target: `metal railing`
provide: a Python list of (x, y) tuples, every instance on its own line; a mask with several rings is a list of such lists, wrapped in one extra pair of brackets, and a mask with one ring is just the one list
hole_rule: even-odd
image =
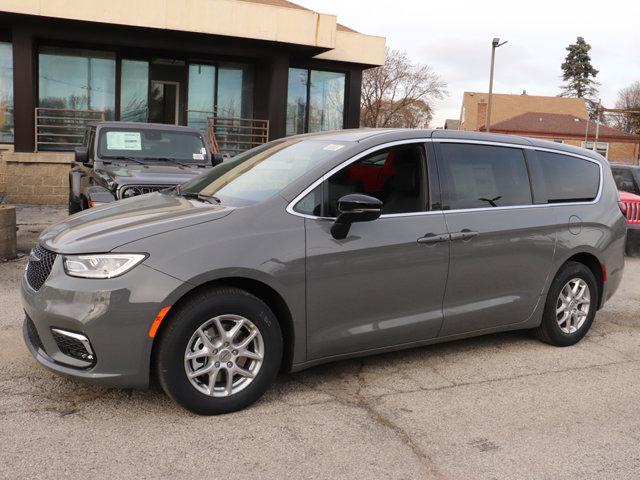
[(81, 146), (87, 124), (94, 122), (105, 121), (105, 111), (100, 111), (67, 109), (40, 107), (35, 108), (35, 148), (36, 152), (40, 150), (60, 150), (58, 151), (70, 150), (76, 146)]
[(213, 153), (220, 153), (232, 156), (268, 142), (269, 134), (269, 121), (265, 120), (244, 118), (227, 116), (211, 116), (207, 118), (207, 133), (210, 146)]

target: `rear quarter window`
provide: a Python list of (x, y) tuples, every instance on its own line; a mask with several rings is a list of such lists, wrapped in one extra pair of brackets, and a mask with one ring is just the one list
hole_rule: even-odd
[(594, 200), (598, 193), (600, 181), (600, 168), (598, 164), (587, 160), (563, 154), (540, 151), (536, 151), (532, 164), (536, 172), (536, 198), (542, 200), (542, 203), (585, 202)]

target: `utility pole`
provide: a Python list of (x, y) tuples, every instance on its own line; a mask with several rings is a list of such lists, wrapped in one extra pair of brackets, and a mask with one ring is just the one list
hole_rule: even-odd
[(485, 123), (486, 125), (486, 131), (490, 132), (492, 105), (493, 78), (494, 77), (495, 49), (507, 43), (509, 41), (505, 41), (501, 43), (499, 38), (494, 38), (492, 42), (492, 48), (491, 59), (490, 72), (489, 91), (488, 98), (487, 115)]

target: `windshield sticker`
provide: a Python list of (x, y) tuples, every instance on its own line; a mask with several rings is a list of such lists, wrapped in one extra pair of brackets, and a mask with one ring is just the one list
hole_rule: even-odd
[(204, 154), (200, 153), (195, 153), (192, 155), (193, 159), (194, 160), (203, 160), (205, 159)]
[(140, 151), (142, 150), (141, 139), (141, 132), (117, 131), (109, 131), (106, 133), (107, 145), (107, 150), (135, 150)]
[(323, 148), (323, 150), (334, 151), (340, 150), (340, 149), (344, 147), (344, 145), (338, 144), (329, 144)]
[(207, 152), (205, 148), (203, 146), (200, 150), (200, 152), (202, 155), (206, 155)]

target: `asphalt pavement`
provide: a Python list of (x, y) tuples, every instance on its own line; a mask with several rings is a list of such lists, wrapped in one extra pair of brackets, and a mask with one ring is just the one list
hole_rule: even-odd
[(499, 334), (321, 366), (296, 374), (281, 375), (272, 389), (256, 405), (244, 411), (219, 417), (197, 417), (174, 405), (158, 388), (142, 391), (101, 388), (62, 378), (39, 366), (22, 343), (18, 284), (27, 259), (0, 264), (0, 478), (101, 478), (316, 479), (639, 479), (640, 471), (640, 259), (628, 259), (623, 284), (614, 298), (599, 312), (591, 332), (576, 347), (556, 348), (539, 342), (525, 332)]

